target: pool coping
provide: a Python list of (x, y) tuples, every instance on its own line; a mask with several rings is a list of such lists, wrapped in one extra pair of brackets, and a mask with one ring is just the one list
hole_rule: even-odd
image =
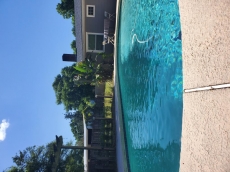
[(117, 47), (118, 41), (117, 43), (118, 38), (117, 38), (119, 31), (118, 27), (119, 28), (120, 11), (121, 1), (123, 0), (117, 0), (116, 7), (116, 20), (115, 33), (114, 38), (115, 36), (114, 43), (114, 91), (115, 111), (116, 131), (116, 143), (117, 171), (120, 172), (129, 172), (127, 153), (125, 140), (125, 136), (124, 129), (125, 131), (124, 124), (122, 114), (121, 98), (120, 93), (120, 86), (118, 77), (117, 53)]

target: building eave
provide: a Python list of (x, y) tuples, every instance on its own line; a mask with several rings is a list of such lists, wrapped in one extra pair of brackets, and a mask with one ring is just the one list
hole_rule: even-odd
[(85, 0), (74, 0), (74, 4), (75, 22), (75, 26), (76, 42), (77, 60), (77, 62), (84, 61), (86, 52), (85, 47)]

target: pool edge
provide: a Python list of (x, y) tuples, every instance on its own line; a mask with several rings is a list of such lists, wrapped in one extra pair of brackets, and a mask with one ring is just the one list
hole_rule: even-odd
[(116, 144), (117, 164), (117, 168), (118, 172), (127, 172), (129, 171), (126, 152), (127, 152), (125, 144), (124, 125), (122, 115), (121, 99), (120, 94), (120, 86), (118, 77), (117, 64), (117, 38), (119, 30), (118, 31), (119, 26), (120, 12), (121, 1), (123, 0), (117, 0), (116, 9), (116, 23), (115, 30), (114, 49), (114, 96), (115, 106), (116, 134)]

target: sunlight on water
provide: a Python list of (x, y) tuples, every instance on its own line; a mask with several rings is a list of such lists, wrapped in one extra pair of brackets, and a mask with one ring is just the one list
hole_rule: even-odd
[(130, 167), (131, 171), (138, 172), (146, 171), (147, 172), (179, 171), (180, 145), (182, 118), (182, 91), (183, 87), (182, 80), (181, 32), (178, 5), (176, 0), (167, 1), (165, 0), (127, 0), (122, 1), (118, 45), (118, 66), (122, 105), (124, 118)]

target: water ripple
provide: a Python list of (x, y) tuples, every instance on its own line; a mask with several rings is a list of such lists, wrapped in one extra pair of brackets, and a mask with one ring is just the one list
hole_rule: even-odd
[(137, 172), (144, 171), (148, 172), (179, 171), (179, 166), (180, 145), (182, 116), (182, 88), (183, 90), (182, 76), (181, 35), (178, 4), (176, 0), (126, 0), (122, 1), (121, 10), (120, 28), (118, 54), (119, 76), (123, 111), (127, 140), (128, 149), (131, 171)]

